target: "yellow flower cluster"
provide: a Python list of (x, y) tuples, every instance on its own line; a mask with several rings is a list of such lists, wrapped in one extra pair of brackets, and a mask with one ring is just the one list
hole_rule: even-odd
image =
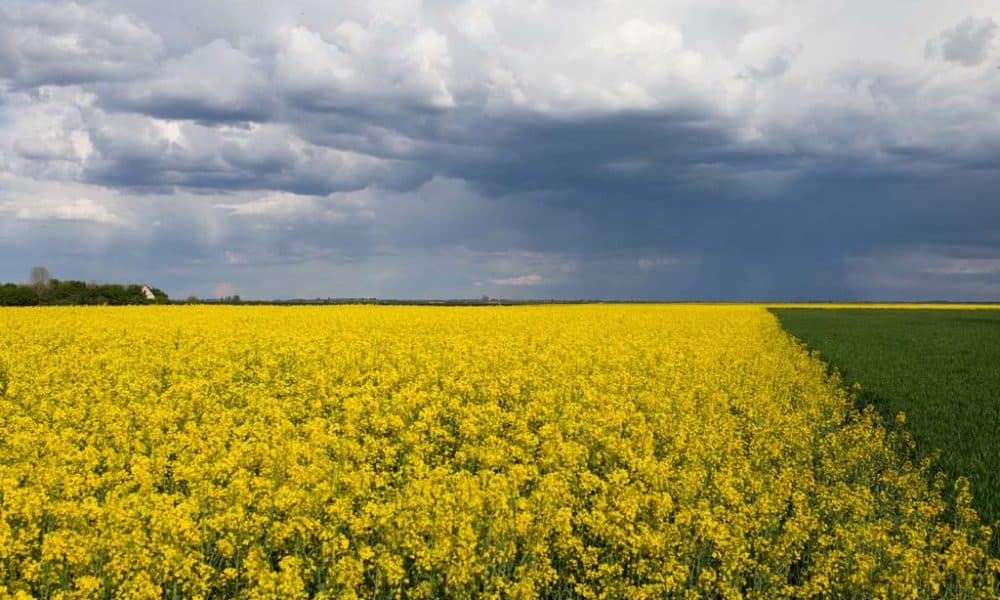
[(909, 441), (870, 412), (857, 412), (825, 367), (781, 330), (775, 318), (759, 306), (592, 306), (526, 307), (163, 307), (7, 309), (0, 312), (0, 597), (92, 598), (329, 597), (646, 598), (991, 597), (1000, 566), (985, 553), (989, 533), (971, 508), (967, 485), (951, 483), (913, 460)]

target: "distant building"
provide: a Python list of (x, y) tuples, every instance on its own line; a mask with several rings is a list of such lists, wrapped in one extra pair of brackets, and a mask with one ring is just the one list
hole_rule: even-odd
[(149, 287), (144, 285), (141, 290), (146, 299), (151, 300), (155, 300), (155, 295)]

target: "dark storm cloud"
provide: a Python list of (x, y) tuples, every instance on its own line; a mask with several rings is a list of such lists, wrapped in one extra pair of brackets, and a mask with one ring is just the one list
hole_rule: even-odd
[(543, 190), (575, 188), (588, 194), (608, 194), (617, 190), (647, 196), (643, 188), (683, 183), (697, 168), (721, 165), (745, 169), (763, 168), (780, 157), (739, 147), (722, 124), (710, 121), (708, 116), (694, 111), (672, 111), (668, 112), (632, 112), (571, 119), (531, 116), (525, 118), (480, 123), (481, 131), (474, 132), (487, 150), (480, 156), (455, 155), (453, 164), (445, 164), (455, 176), (474, 181), (497, 193), (519, 190)]
[[(224, 2), (184, 11), (184, 21), (152, 3), (17, 4), (0, 11), (0, 131), (0, 239), (8, 272), (21, 259), (50, 260), (66, 269), (99, 269), (103, 257), (123, 273), (159, 272), (176, 293), (202, 292), (220, 282), (251, 295), (325, 294), (324, 281), (336, 281), (341, 293), (413, 296), (490, 295), (609, 298), (750, 299), (901, 298), (943, 293), (982, 300), (1000, 292), (1000, 205), (993, 199), (1000, 180), (1000, 129), (992, 115), (1000, 90), (994, 17), (973, 16), (941, 21), (928, 9), (906, 29), (871, 30), (851, 12), (809, 6), (813, 19), (791, 20), (766, 8), (704, 7), (692, 15), (652, 4), (634, 13), (596, 2), (591, 16), (557, 7), (488, 7), (470, 0), (418, 8), (398, 3), (262, 4), (257, 18)], [(824, 50), (827, 30), (856, 36), (859, 42), (834, 54)], [(571, 32), (542, 27), (561, 15)], [(970, 1), (966, 15), (983, 10)]]

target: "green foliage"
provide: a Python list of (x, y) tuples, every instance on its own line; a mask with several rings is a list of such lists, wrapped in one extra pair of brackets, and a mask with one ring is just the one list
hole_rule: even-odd
[(155, 300), (152, 302), (155, 304), (165, 304), (169, 303), (169, 299), (167, 294), (159, 288), (154, 287), (150, 287), (150, 291), (154, 294)]
[[(939, 465), (952, 474), (970, 478), (976, 507), (985, 522), (996, 525), (1000, 516), (1000, 310), (774, 309), (775, 313), (787, 331), (820, 353), (823, 360), (840, 371), (846, 384), (860, 383), (859, 402), (874, 405), (891, 423), (901, 411), (906, 415), (907, 429), (913, 434), (919, 452), (928, 455), (940, 449)], [(993, 551), (1000, 554), (1000, 540), (994, 538)]]
[(103, 284), (94, 284), (81, 281), (51, 279), (43, 289), (38, 287), (12, 284), (0, 284), (0, 306), (67, 305), (120, 305), (165, 304), (169, 302), (168, 295), (158, 288), (149, 288), (155, 296), (153, 300), (146, 298), (140, 285)]
[(39, 304), (39, 297), (37, 292), (34, 287), (12, 284), (0, 284), (0, 306), (30, 306)]

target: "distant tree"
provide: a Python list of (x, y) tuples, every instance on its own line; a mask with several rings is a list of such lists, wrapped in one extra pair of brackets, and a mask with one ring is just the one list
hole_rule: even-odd
[(490, 299), (488, 295), (484, 294), (481, 299), (482, 303), (488, 303)]
[(51, 276), (49, 270), (44, 266), (36, 266), (31, 269), (29, 280), (29, 285), (31, 285), (39, 295), (49, 288), (51, 280)]
[(154, 298), (151, 302), (155, 304), (165, 304), (169, 303), (169, 297), (166, 292), (160, 289), (155, 287), (151, 287), (150, 290), (153, 294)]
[(186, 299), (186, 303), (189, 304), (198, 304), (199, 302), (199, 298), (195, 295), (191, 295)]
[(34, 288), (25, 285), (3, 284), (0, 287), (0, 306), (31, 306), (39, 304), (39, 298)]
[(141, 285), (103, 284), (73, 280), (52, 279), (44, 267), (37, 267), (32, 270), (29, 285), (0, 284), (0, 306), (55, 305), (120, 305), (165, 304), (169, 302), (168, 294), (157, 288), (149, 288), (153, 295), (152, 300), (146, 296)]
[(53, 279), (49, 281), (49, 286), (45, 300), (48, 304), (69, 305), (74, 305), (87, 304), (91, 292), (88, 288), (85, 282), (73, 280), (62, 281)]

